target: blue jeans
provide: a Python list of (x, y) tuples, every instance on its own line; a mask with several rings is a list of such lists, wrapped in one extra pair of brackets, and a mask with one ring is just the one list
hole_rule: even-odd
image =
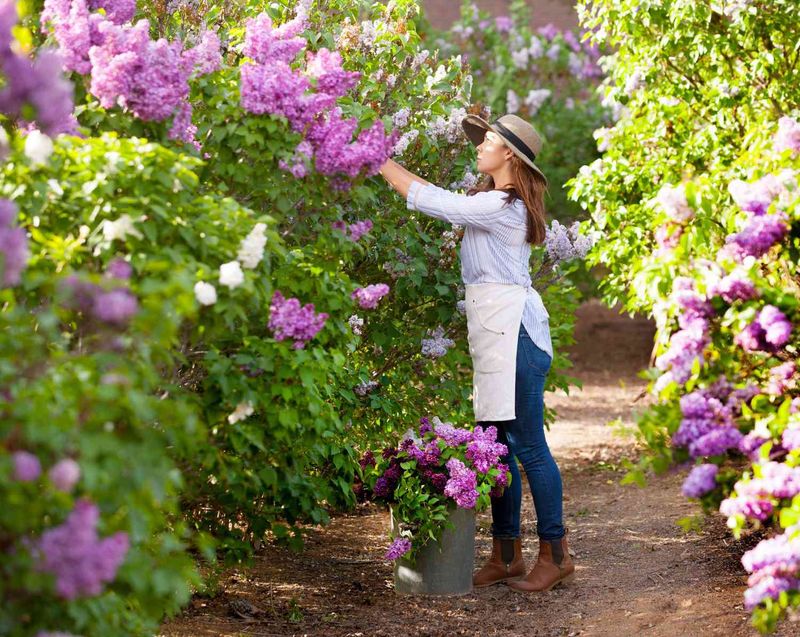
[(522, 489), (517, 459), (524, 468), (531, 490), (537, 517), (537, 535), (544, 540), (557, 540), (564, 536), (561, 475), (545, 439), (544, 424), (544, 389), (546, 376), (551, 366), (551, 357), (533, 343), (522, 324), (519, 333), (516, 364), (515, 419), (510, 421), (478, 422), (482, 426), (495, 425), (498, 431), (498, 440), (508, 446), (510, 453), (501, 460), (509, 465), (512, 481), (501, 497), (492, 498), (492, 535), (496, 538), (520, 538)]

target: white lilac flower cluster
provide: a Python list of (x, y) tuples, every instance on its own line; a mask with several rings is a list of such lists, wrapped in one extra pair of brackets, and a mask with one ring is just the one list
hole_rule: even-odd
[(379, 383), (375, 381), (363, 381), (354, 388), (356, 394), (363, 397), (376, 390), (379, 385)]
[(244, 420), (254, 413), (254, 409), (253, 404), (249, 401), (245, 401), (239, 403), (231, 414), (226, 417), (229, 424), (234, 424)]
[(448, 349), (455, 345), (454, 341), (444, 336), (445, 332), (444, 328), (440, 326), (432, 331), (428, 331), (429, 338), (423, 338), (421, 350), (422, 355), (433, 359), (442, 357), (447, 354)]
[(452, 182), (449, 186), (450, 189), (455, 190), (467, 190), (475, 186), (478, 182), (479, 177), (470, 171), (468, 169), (461, 180)]
[[(242, 266), (248, 269), (255, 269), (263, 259), (267, 238), (265, 233), (267, 224), (257, 223), (240, 244), (237, 253), (237, 259), (223, 264), (219, 267), (218, 280), (220, 285), (233, 289), (241, 285), (244, 281), (244, 274)], [(195, 284), (194, 289), (195, 298), (200, 304), (206, 306), (214, 304), (217, 300), (217, 293), (215, 287), (206, 281), (200, 280)], [(109, 229), (109, 233), (117, 234), (121, 232), (124, 238), (125, 233), (130, 233), (132, 225), (129, 229), (126, 225), (118, 226)], [(120, 224), (122, 218), (115, 223)]]
[(443, 136), (448, 143), (455, 143), (461, 139), (461, 122), (467, 114), (466, 110), (461, 107), (457, 107), (450, 111), (447, 119), (439, 115), (426, 129), (427, 136), (434, 141)]
[(264, 257), (264, 251), (267, 240), (265, 233), (266, 229), (266, 224), (258, 222), (242, 242), (237, 254), (237, 258), (246, 269), (255, 269)]
[(353, 333), (357, 335), (362, 335), (362, 332), (364, 324), (364, 319), (355, 314), (348, 319), (348, 323)]
[(583, 259), (594, 244), (594, 237), (580, 234), (580, 222), (575, 222), (568, 228), (555, 220), (547, 230), (544, 243), (546, 252), (551, 261), (558, 263), (577, 258)]
[(529, 116), (534, 116), (539, 110), (546, 100), (550, 97), (552, 93), (550, 89), (535, 89), (530, 91), (524, 99), (524, 103), (528, 110)]
[(403, 154), (412, 143), (416, 140), (419, 135), (419, 129), (411, 129), (402, 135), (395, 144), (391, 153), (395, 156), (399, 156)]

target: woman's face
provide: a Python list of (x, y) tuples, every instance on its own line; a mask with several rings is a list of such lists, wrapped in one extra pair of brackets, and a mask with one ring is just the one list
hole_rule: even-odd
[(482, 173), (489, 174), (499, 169), (511, 158), (512, 152), (498, 135), (492, 131), (487, 131), (483, 142), (477, 146), (477, 170)]

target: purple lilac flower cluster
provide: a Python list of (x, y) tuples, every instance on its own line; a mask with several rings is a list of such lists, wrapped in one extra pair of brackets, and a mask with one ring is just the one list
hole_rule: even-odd
[(22, 272), (26, 266), (29, 256), (27, 237), (24, 229), (16, 227), (17, 211), (17, 206), (9, 200), (0, 198), (0, 264), (2, 275), (0, 286), (11, 286), (19, 284)]
[(63, 59), (54, 51), (41, 51), (35, 60), (14, 49), (12, 30), (18, 22), (16, 2), (9, 0), (0, 0), (0, 69), (5, 81), (0, 93), (0, 111), (11, 118), (21, 119), (27, 107), (32, 107), (35, 113), (34, 119), (39, 129), (44, 133), (51, 136), (61, 133), (74, 131), (76, 122), (73, 113), (73, 86), (63, 75), (62, 69)]
[(462, 462), (456, 458), (451, 458), (446, 465), (450, 476), (445, 486), (444, 494), (454, 499), (459, 507), (467, 509), (471, 509), (475, 507), (478, 495), (477, 488), (477, 479), (474, 471), (470, 469)]
[(489, 426), (485, 430), (480, 426), (476, 426), (473, 431), (471, 440), (467, 444), (466, 457), (470, 460), (475, 468), (482, 473), (486, 473), (498, 464), (500, 458), (508, 453), (508, 449), (504, 444), (497, 442), (497, 429), (493, 426)]
[(397, 560), (410, 551), (412, 547), (412, 543), (410, 539), (403, 537), (394, 540), (389, 548), (384, 555), (384, 559), (392, 561)]
[(730, 183), (728, 189), (737, 205), (749, 214), (740, 232), (727, 236), (725, 245), (720, 251), (720, 257), (742, 262), (748, 256), (758, 258), (764, 255), (777, 243), (783, 240), (789, 231), (788, 218), (784, 212), (778, 211), (769, 214), (768, 210), (774, 200), (786, 191), (785, 181), (790, 177), (786, 175), (774, 175), (770, 174), (754, 182), (745, 182), (741, 180), (735, 180)]
[(390, 292), (390, 287), (386, 284), (381, 283), (379, 284), (371, 284), (364, 288), (358, 288), (351, 294), (351, 298), (356, 300), (361, 308), (366, 309), (375, 309), (380, 299)]
[[(75, 275), (71, 275), (65, 278), (62, 285), (68, 295), (66, 306), (115, 327), (124, 327), (138, 311), (138, 301), (131, 291), (126, 287), (116, 287), (109, 290), (102, 286), (88, 282)], [(109, 266), (107, 280), (119, 280), (118, 274), (122, 274), (121, 267), (113, 261)]]
[(797, 385), (796, 373), (797, 369), (795, 361), (787, 361), (770, 369), (769, 378), (765, 393), (774, 396), (780, 396), (790, 389), (794, 389)]
[(371, 231), (373, 227), (373, 222), (369, 219), (357, 221), (348, 225), (347, 223), (342, 220), (337, 220), (331, 224), (332, 228), (345, 234), (352, 242), (358, 242), (362, 236)]
[(709, 296), (719, 296), (728, 303), (732, 303), (738, 300), (743, 301), (750, 300), (757, 297), (759, 293), (754, 284), (744, 273), (734, 270), (714, 284), (709, 291)]
[(682, 419), (680, 426), (673, 436), (673, 444), (679, 447), (687, 447), (692, 458), (720, 455), (730, 449), (737, 449), (743, 436), (735, 426), (733, 418), (738, 405), (736, 396), (729, 395), (726, 404), (721, 400), (724, 395), (718, 387), (703, 389), (694, 391), (681, 397), (680, 404)]
[(83, 499), (77, 502), (73, 510), (63, 524), (44, 532), (34, 546), (38, 561), (38, 571), (52, 573), (56, 579), (56, 591), (60, 597), (70, 600), (80, 596), (95, 596), (102, 592), (104, 584), (114, 580), (117, 570), (128, 552), (129, 542), (127, 533), (119, 532), (102, 540), (98, 538), (96, 527), (99, 519), (99, 509), (93, 502)]
[(682, 492), (686, 497), (699, 498), (716, 488), (716, 478), (718, 471), (718, 466), (714, 464), (703, 464), (695, 466), (685, 480), (682, 486)]
[(800, 124), (792, 117), (785, 116), (780, 118), (778, 122), (778, 130), (773, 139), (773, 147), (775, 151), (780, 153), (789, 150), (794, 154), (800, 152)]
[(445, 332), (443, 327), (439, 326), (433, 331), (428, 331), (429, 338), (423, 338), (421, 342), (421, 355), (434, 359), (442, 357), (446, 355), (449, 348), (453, 347), (456, 343), (451, 339), (444, 337)]
[(776, 352), (789, 342), (792, 331), (792, 325), (784, 313), (773, 305), (765, 305), (754, 321), (749, 324), (738, 334), (734, 338), (734, 342), (748, 352), (760, 351), (771, 352)]
[(744, 554), (741, 561), (744, 567), (750, 575), (748, 579), (748, 588), (745, 594), (745, 608), (752, 610), (767, 598), (777, 600), (782, 591), (800, 590), (800, 536), (795, 527), (776, 537), (763, 540), (754, 548)]
[[(246, 111), (256, 114), (271, 114), (285, 117), (294, 131), (305, 133), (304, 143), (313, 150), (316, 171), (325, 175), (346, 175), (352, 179), (365, 169), (367, 175), (374, 175), (391, 153), (399, 133), (386, 134), (382, 122), (378, 121), (358, 134), (356, 140), (352, 140), (359, 122), (354, 118), (344, 119), (339, 108), (335, 107), (336, 101), (354, 87), (361, 73), (344, 71), (340, 54), (324, 48), (308, 55), (304, 71), (291, 66), (298, 53), (308, 44), (299, 34), (307, 27), (305, 9), (301, 6), (295, 19), (275, 29), (266, 13), (247, 21), (244, 53), (254, 61), (243, 65), (241, 71), (241, 105)], [(281, 167), (297, 176), (305, 176), (305, 165), (295, 162)], [(310, 156), (304, 149), (303, 154)]]
[[(90, 89), (105, 109), (120, 105), (139, 118), (148, 121), (161, 121), (174, 117), (169, 136), (199, 146), (195, 138), (196, 128), (192, 123), (192, 108), (189, 100), (189, 79), (216, 71), (221, 66), (220, 41), (216, 33), (206, 30), (195, 47), (186, 49), (181, 41), (151, 40), (149, 20), (141, 20), (134, 25), (128, 24), (135, 14), (135, 1), (88, 0), (46, 0), (42, 22), (49, 24), (60, 45), (66, 68), (82, 74), (91, 74)], [(90, 12), (101, 8), (105, 9), (105, 14)]]
[(272, 331), (276, 341), (281, 341), (290, 338), (294, 340), (293, 348), (298, 349), (304, 348), (306, 343), (315, 337), (323, 327), (329, 314), (324, 313), (315, 313), (314, 304), (309, 303), (301, 307), (299, 300), (295, 298), (286, 299), (281, 292), (276, 290), (271, 300), (268, 327)]

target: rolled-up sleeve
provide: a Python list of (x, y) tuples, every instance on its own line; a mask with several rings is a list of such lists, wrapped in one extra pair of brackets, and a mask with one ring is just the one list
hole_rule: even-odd
[(420, 182), (414, 181), (410, 186), (406, 199), (407, 209), (419, 211), (429, 216), (458, 225), (471, 226), (490, 231), (497, 221), (507, 214), (509, 205), (505, 201), (505, 193), (498, 191), (481, 192), (471, 196), (457, 194), (431, 184), (424, 185)]

